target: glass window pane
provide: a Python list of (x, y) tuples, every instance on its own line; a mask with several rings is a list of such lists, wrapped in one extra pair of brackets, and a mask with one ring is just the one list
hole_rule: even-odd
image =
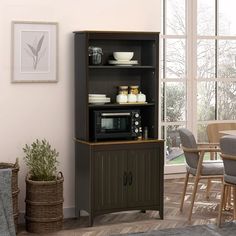
[(184, 83), (176, 82), (169, 82), (165, 83), (165, 91), (166, 103), (165, 107), (166, 111), (166, 116), (165, 121), (169, 122), (184, 121), (186, 120), (185, 116), (186, 110), (186, 89)]
[(215, 41), (213, 40), (198, 40), (197, 45), (197, 74), (198, 78), (214, 78), (215, 76)]
[(165, 61), (165, 39), (161, 39), (163, 40), (160, 40), (160, 50), (161, 48), (160, 53), (160, 77), (161, 79), (165, 78), (165, 71), (164, 69), (165, 63), (164, 59)]
[(223, 120), (236, 120), (236, 82), (227, 83), (223, 82), (219, 82), (218, 85), (218, 109), (218, 119)]
[(165, 72), (166, 78), (181, 78), (185, 77), (186, 72), (185, 69), (185, 52), (186, 48), (185, 44), (185, 40), (175, 39), (167, 39), (166, 42), (166, 65)]
[(202, 121), (213, 120), (215, 119), (215, 82), (198, 82), (197, 93), (197, 117), (198, 121)]
[(180, 143), (181, 145), (178, 129), (179, 128), (181, 127), (177, 125), (171, 125), (166, 127), (165, 126), (166, 132), (166, 164), (170, 165), (175, 164), (182, 164), (186, 161), (185, 160), (182, 149), (180, 147)]
[(219, 40), (219, 47), (218, 52), (219, 50), (218, 61), (218, 77), (225, 78), (236, 78), (236, 40)]
[(197, 31), (198, 35), (215, 35), (215, 0), (198, 0), (197, 13)]
[(186, 24), (185, 23), (185, 0), (167, 0), (165, 1), (166, 5), (166, 34), (171, 35), (184, 35), (185, 33)]
[(236, 22), (235, 17), (236, 1), (234, 0), (219, 0), (219, 34), (222, 35), (235, 35), (236, 33)]

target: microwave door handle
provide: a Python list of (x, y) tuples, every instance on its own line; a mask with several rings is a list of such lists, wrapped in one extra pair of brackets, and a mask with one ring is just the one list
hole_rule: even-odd
[(116, 116), (129, 116), (132, 114), (130, 113), (126, 112), (128, 113), (102, 113), (101, 116), (103, 117)]

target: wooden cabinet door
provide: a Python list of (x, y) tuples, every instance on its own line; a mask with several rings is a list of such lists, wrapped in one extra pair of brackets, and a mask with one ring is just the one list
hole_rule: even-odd
[(93, 156), (92, 164), (93, 162), (93, 180), (94, 200), (94, 207), (95, 211), (101, 211), (106, 210), (117, 209), (122, 208), (127, 206), (126, 192), (127, 186), (127, 180), (126, 176), (127, 172), (127, 151), (123, 150), (106, 150), (104, 151), (95, 151)]
[(161, 169), (160, 160), (160, 155), (158, 149), (154, 147), (145, 148), (133, 150), (128, 151), (127, 156), (128, 154), (128, 187), (127, 189), (128, 193), (127, 195), (128, 207), (132, 207), (143, 206), (141, 207), (150, 206), (155, 206), (160, 205), (160, 190), (161, 174), (160, 167)]

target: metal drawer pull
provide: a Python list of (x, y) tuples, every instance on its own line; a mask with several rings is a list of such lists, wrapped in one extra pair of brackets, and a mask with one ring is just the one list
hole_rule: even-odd
[(105, 117), (108, 116), (106, 117), (111, 116), (129, 116), (132, 114), (128, 112), (129, 113), (102, 113), (101, 116), (103, 117)]
[(132, 173), (133, 172), (129, 172), (128, 179), (129, 185), (132, 185), (133, 178)]
[(123, 185), (126, 186), (127, 184), (127, 172), (124, 172), (123, 179)]

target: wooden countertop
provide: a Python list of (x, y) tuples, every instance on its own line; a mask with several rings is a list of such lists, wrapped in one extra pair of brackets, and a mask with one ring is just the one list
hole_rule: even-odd
[(77, 142), (83, 143), (89, 145), (107, 145), (107, 144), (111, 145), (112, 143), (112, 145), (123, 144), (130, 144), (147, 143), (151, 143), (164, 142), (164, 140), (160, 139), (149, 139), (133, 140), (126, 140), (110, 141), (106, 141), (92, 142), (81, 140), (74, 138), (74, 141)]

